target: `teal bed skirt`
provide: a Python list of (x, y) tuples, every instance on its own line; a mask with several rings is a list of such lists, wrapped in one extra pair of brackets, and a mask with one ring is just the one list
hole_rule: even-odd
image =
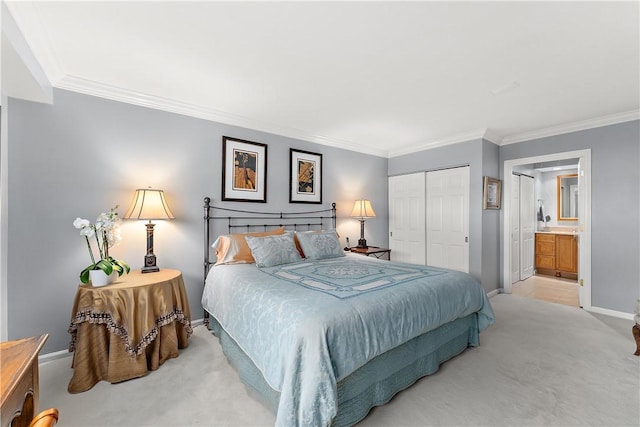
[[(441, 364), (464, 351), (467, 347), (479, 345), (479, 331), (476, 313), (441, 326), (436, 329), (415, 338), (374, 358), (338, 383), (338, 413), (332, 422), (333, 426), (351, 426), (364, 418), (373, 407), (387, 403), (394, 395), (410, 386), (422, 377), (435, 373)], [(243, 382), (258, 395), (263, 402), (276, 414), (280, 396), (279, 392), (269, 387), (262, 374), (231, 337), (226, 333), (212, 315), (208, 327), (218, 336), (225, 355), (231, 364), (238, 372)]]

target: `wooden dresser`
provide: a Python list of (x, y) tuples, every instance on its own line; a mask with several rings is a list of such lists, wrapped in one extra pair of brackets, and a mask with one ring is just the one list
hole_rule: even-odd
[(49, 335), (38, 336), (0, 343), (1, 377), (1, 399), (0, 410), (2, 427), (28, 427), (38, 406), (39, 389), (38, 360), (38, 355)]
[(548, 275), (572, 279), (576, 280), (578, 271), (578, 246), (577, 235), (573, 234), (535, 233), (535, 266), (537, 274)]

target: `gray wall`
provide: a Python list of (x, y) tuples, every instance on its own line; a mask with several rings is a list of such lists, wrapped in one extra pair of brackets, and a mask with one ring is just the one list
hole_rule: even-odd
[[(227, 206), (258, 210), (297, 211), (319, 207), (288, 203), (289, 147), (323, 154), (323, 207), (329, 207), (334, 200), (338, 207), (338, 231), (343, 241), (348, 236), (354, 242), (359, 236), (359, 222), (348, 217), (355, 199), (365, 197), (371, 200), (378, 216), (366, 222), (366, 238), (371, 245), (387, 246), (387, 159), (198, 119), (56, 89), (52, 106), (9, 98), (8, 106), (8, 152), (7, 209), (6, 264), (8, 312), (8, 340), (47, 332), (50, 336), (43, 353), (66, 349), (69, 342), (68, 328), (79, 272), (90, 262), (84, 241), (71, 224), (77, 216), (94, 220), (99, 213), (118, 205), (121, 217), (127, 210), (135, 189), (148, 186), (164, 189), (176, 220), (155, 223), (155, 249), (159, 267), (182, 269), (194, 320), (202, 317), (200, 302), (202, 287), (202, 199), (209, 195), (218, 205), (221, 201), (222, 135), (268, 144), (267, 203), (223, 203)], [(111, 250), (114, 256), (125, 260), (134, 268), (140, 268), (146, 251), (145, 228), (141, 221), (124, 221), (122, 229), (123, 242)]]
[[(482, 210), (482, 284), (496, 284), (495, 290), (500, 287), (500, 246), (501, 242), (500, 238), (501, 232), (500, 226), (501, 210)], [(483, 140), (482, 175), (497, 178), (500, 176), (499, 159), (499, 147), (495, 144), (487, 140)], [(480, 188), (476, 187), (472, 190), (479, 194), (483, 194), (484, 188), (484, 182), (483, 180)], [(504, 191), (503, 192), (501, 202), (503, 205)]]
[[(502, 211), (482, 210), (482, 175), (504, 178), (502, 174), (504, 161), (529, 157), (591, 148), (592, 155), (592, 306), (627, 313), (634, 312), (634, 303), (640, 295), (640, 220), (640, 143), (639, 120), (624, 123), (498, 147), (487, 140), (476, 140), (437, 148), (389, 159), (388, 172), (390, 176), (465, 164), (471, 165), (470, 234), (470, 273), (480, 280), (487, 291), (497, 289), (503, 281), (501, 247)], [(612, 182), (619, 183), (614, 190), (611, 186)]]
[(592, 165), (592, 306), (628, 313), (632, 313), (640, 293), (640, 130), (640, 120), (560, 135), (500, 147), (500, 162), (502, 171), (504, 161), (529, 157), (591, 148)]
[[(217, 204), (221, 196), (221, 139), (225, 135), (268, 144), (268, 203), (224, 203), (228, 206), (252, 209), (298, 210), (318, 206), (288, 204), (289, 147), (323, 153), (324, 179), (323, 206), (328, 207), (333, 200), (338, 204), (338, 230), (343, 241), (348, 236), (354, 243), (359, 235), (359, 222), (348, 217), (354, 199), (365, 197), (371, 199), (378, 217), (366, 221), (366, 238), (371, 245), (388, 246), (387, 176), (468, 164), (471, 177), (470, 221), (470, 273), (480, 280), (487, 292), (500, 287), (500, 211), (482, 210), (482, 175), (500, 176), (505, 160), (583, 149), (592, 148), (592, 306), (630, 313), (639, 294), (640, 272), (640, 135), (637, 121), (499, 147), (489, 141), (476, 140), (387, 159), (227, 125), (55, 89), (55, 105), (46, 105), (13, 99), (3, 105), (7, 118), (2, 130), (7, 132), (6, 175), (3, 199), (8, 231), (2, 235), (6, 288), (8, 340), (43, 333), (51, 334), (44, 353), (65, 349), (69, 340), (67, 332), (79, 271), (90, 262), (83, 241), (71, 224), (77, 216), (91, 219), (119, 203), (121, 216), (125, 212), (136, 188), (151, 186), (164, 189), (177, 220), (157, 223), (155, 245), (159, 266), (183, 270), (194, 320), (201, 317), (200, 299), (202, 286), (202, 198), (210, 195)], [(141, 222), (124, 221), (122, 232), (124, 241), (111, 252), (139, 269), (145, 250), (145, 230)], [(610, 182), (619, 183), (612, 192)]]
[(499, 251), (498, 227), (499, 223), (499, 211), (484, 211), (482, 199), (483, 189), (483, 175), (498, 176), (498, 148), (494, 143), (479, 139), (471, 141), (440, 147), (395, 157), (389, 159), (388, 175), (391, 176), (463, 165), (470, 165), (470, 173), (469, 242), (469, 273), (481, 282), (486, 291), (491, 291), (499, 288), (499, 266), (497, 262)]

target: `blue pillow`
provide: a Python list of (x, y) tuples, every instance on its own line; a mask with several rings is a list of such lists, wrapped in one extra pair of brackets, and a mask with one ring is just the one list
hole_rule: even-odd
[(336, 233), (335, 230), (329, 230), (325, 231), (321, 231), (297, 233), (298, 240), (306, 258), (315, 260), (339, 257), (345, 256), (344, 252), (341, 246)]
[(298, 251), (295, 246), (293, 234), (283, 234), (281, 235), (276, 235), (261, 237), (246, 236), (245, 238), (250, 249), (255, 262), (258, 267), (269, 267), (282, 264), (286, 264), (301, 261), (302, 259)]

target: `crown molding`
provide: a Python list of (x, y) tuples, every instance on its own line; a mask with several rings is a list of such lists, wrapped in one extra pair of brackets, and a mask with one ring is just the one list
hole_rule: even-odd
[(506, 145), (563, 134), (584, 130), (636, 120), (640, 120), (640, 110), (630, 110), (632, 111), (623, 112), (586, 120), (574, 122), (523, 133), (506, 136), (499, 145)]
[(482, 129), (459, 134), (451, 137), (436, 139), (421, 143), (416, 144), (397, 150), (390, 151), (388, 155), (389, 158), (413, 153), (421, 151), (468, 141), (478, 139), (483, 139), (487, 133), (488, 129)]
[(57, 88), (126, 103), (203, 119), (211, 121), (265, 132), (334, 147), (387, 158), (387, 151), (377, 150), (370, 147), (364, 148), (351, 142), (320, 135), (313, 135), (297, 129), (223, 112), (209, 108), (134, 91), (125, 88), (109, 85), (70, 75), (66, 75), (55, 84)]
[(488, 128), (487, 128), (483, 136), (483, 139), (487, 140), (497, 145), (501, 145), (502, 141), (503, 141), (503, 137), (498, 134), (494, 131)]
[(542, 138), (605, 126), (636, 120), (640, 120), (640, 110), (632, 110), (626, 112), (613, 114), (581, 121), (574, 122), (537, 130), (503, 137), (489, 128), (482, 130), (473, 131), (447, 138), (438, 139), (410, 146), (400, 150), (390, 151), (388, 157), (394, 157), (439, 147), (482, 138), (500, 146), (523, 142)]
[(293, 138), (380, 157), (390, 158), (477, 139), (485, 139), (500, 146), (609, 125), (640, 119), (640, 110), (636, 110), (585, 120), (503, 137), (488, 128), (467, 132), (450, 137), (431, 140), (395, 150), (385, 150), (375, 149), (364, 144), (358, 145), (353, 142), (319, 135), (315, 135), (296, 129), (228, 113), (167, 98), (151, 95), (93, 81), (70, 75), (66, 75), (53, 86), (63, 89), (112, 100), (216, 122), (265, 132), (277, 135)]
[[(33, 101), (53, 104), (53, 91), (52, 86), (41, 64), (35, 56), (23, 34), (20, 30), (13, 16), (7, 7), (6, 2), (1, 2), (1, 20), (3, 45), (6, 37), (9, 47), (6, 48), (13, 51), (14, 55), (5, 55), (4, 60), (10, 56), (9, 65), (3, 66), (3, 84), (9, 83), (9, 88), (5, 87), (5, 93), (9, 96), (16, 97)], [(22, 77), (18, 79), (11, 74), (6, 72), (8, 68), (16, 68), (20, 68)], [(14, 83), (21, 88), (17, 92), (13, 92), (11, 87)], [(4, 78), (8, 73), (10, 77)]]
[[(4, 24), (5, 14), (11, 17), (17, 26), (20, 34), (25, 40), (30, 54), (33, 55), (44, 73), (48, 82), (54, 83), (64, 76), (51, 43), (51, 38), (42, 20), (38, 5), (34, 2), (10, 2), (8, 3), (3, 1), (3, 26)], [(28, 39), (25, 34), (29, 35)]]

